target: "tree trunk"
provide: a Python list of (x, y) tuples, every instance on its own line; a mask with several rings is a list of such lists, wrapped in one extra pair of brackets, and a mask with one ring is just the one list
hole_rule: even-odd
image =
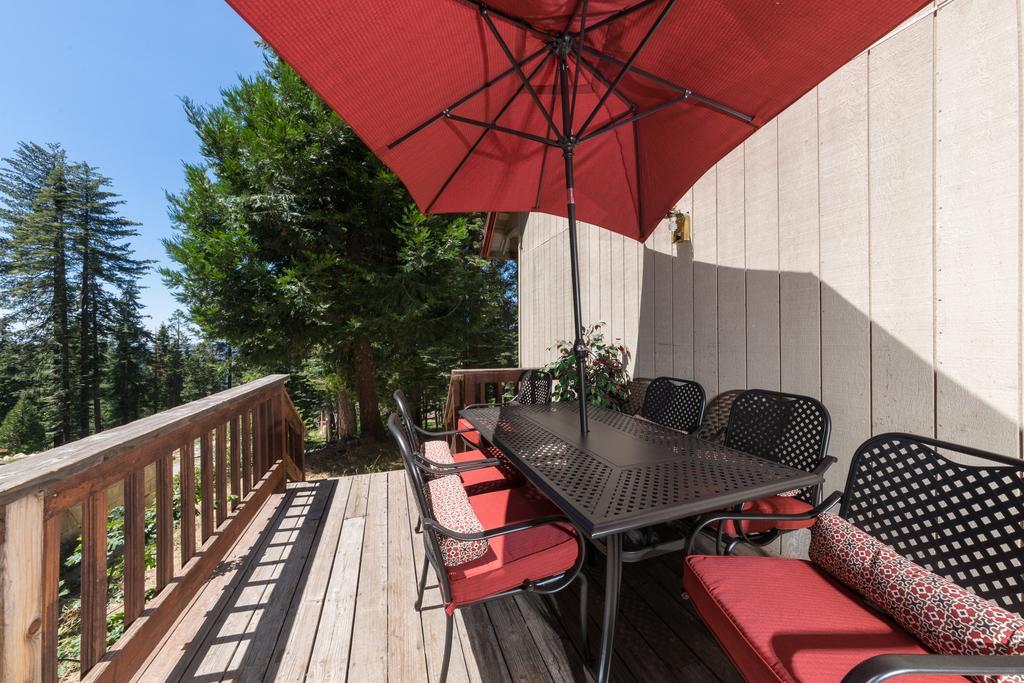
[(92, 367), (93, 350), (91, 346), (91, 326), (92, 320), (90, 300), (91, 282), (89, 269), (91, 265), (89, 225), (87, 216), (81, 227), (83, 232), (82, 239), (79, 312), (79, 356), (78, 360), (79, 386), (78, 410), (79, 432), (81, 437), (88, 436), (90, 429), (90, 406), (92, 395), (91, 386), (93, 378)]
[(376, 383), (376, 371), (370, 339), (361, 334), (355, 341), (352, 347), (355, 369), (355, 386), (359, 409), (362, 435), (377, 438), (384, 438), (383, 424), (380, 418), (379, 401)]
[(90, 387), (92, 404), (94, 433), (99, 433), (103, 430), (102, 419), (100, 384), (100, 351), (98, 329), (98, 320), (95, 302), (98, 300), (94, 291), (92, 298), (90, 339), (90, 346), (92, 354), (90, 372)]
[(339, 383), (336, 403), (337, 425), (337, 435), (339, 440), (348, 437), (356, 435), (357, 425), (355, 407), (350, 399), (348, 385), (343, 381)]

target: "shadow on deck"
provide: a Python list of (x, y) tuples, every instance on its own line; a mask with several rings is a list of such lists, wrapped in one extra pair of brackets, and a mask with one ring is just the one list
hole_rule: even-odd
[[(138, 673), (137, 680), (238, 681), (279, 680), (348, 681), (436, 681), (443, 647), (444, 617), (435, 583), (427, 593), (424, 612), (414, 611), (415, 583), (424, 548), (414, 530), (415, 512), (404, 474), (399, 471), (290, 485), (284, 494), (274, 494)], [(450, 682), (523, 680), (588, 681), (594, 679), (584, 660), (577, 624), (577, 594), (571, 588), (553, 597), (524, 595), (459, 611)], [(739, 681), (738, 675), (680, 593), (681, 558), (671, 557), (625, 567), (613, 679), (623, 681)], [(590, 653), (594, 654), (599, 637), (603, 568), (599, 560), (592, 569)]]

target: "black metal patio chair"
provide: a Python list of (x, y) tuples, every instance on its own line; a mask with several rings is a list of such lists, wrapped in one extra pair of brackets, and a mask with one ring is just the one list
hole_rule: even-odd
[(689, 433), (695, 432), (701, 425), (704, 413), (706, 396), (702, 385), (694, 381), (669, 377), (658, 377), (650, 382), (646, 389), (644, 399), (639, 416), (666, 427)]
[(732, 405), (736, 398), (746, 390), (736, 389), (720, 393), (710, 400), (705, 409), (701, 426), (695, 433), (697, 437), (718, 443), (723, 443)]
[[(705, 516), (695, 525), (686, 552), (692, 556), (701, 532), (726, 522), (757, 519), (772, 524), (789, 521), (812, 520), (841, 502), (838, 516), (914, 563), (1024, 618), (1024, 460), (925, 437), (901, 433), (886, 433), (868, 439), (855, 452), (843, 492), (835, 492), (806, 512), (795, 515), (757, 514), (726, 512)], [(1024, 674), (1024, 656), (985, 655), (890, 654), (882, 646), (878, 653), (857, 663), (843, 679), (844, 683), (876, 683), (901, 675), (919, 674), (973, 676), (1002, 674), (1007, 676)], [(780, 558), (719, 558), (722, 568), (730, 562), (765, 560), (778, 563)], [(808, 607), (816, 613), (829, 608), (820, 603)], [(782, 562), (799, 563), (803, 561), (783, 558)], [(805, 627), (813, 631), (815, 624), (805, 623)], [(778, 588), (784, 592), (790, 587), (780, 584)], [(786, 650), (785, 658), (792, 658), (793, 652)]]
[(626, 412), (631, 415), (639, 414), (643, 407), (647, 389), (653, 380), (645, 377), (637, 377), (630, 380), (627, 386), (628, 401), (626, 407)]
[[(517, 383), (517, 392), (507, 404), (535, 405), (551, 403), (553, 376), (547, 371), (536, 369), (523, 371)], [(458, 418), (457, 426), (463, 440), (475, 448), (480, 448), (484, 446), (483, 440), (479, 433), (473, 429), (465, 419)], [(491, 404), (485, 403), (466, 405), (466, 408), (486, 407)]]
[[(760, 389), (751, 389), (742, 392), (733, 399), (723, 442), (726, 446), (805, 471), (823, 474), (837, 460), (827, 454), (831, 428), (830, 415), (822, 402), (810, 397)], [(746, 520), (741, 517), (724, 523), (718, 531), (726, 544), (726, 554), (730, 553), (740, 542), (763, 545), (775, 540), (781, 533), (811, 526), (814, 520), (793, 520), (773, 524), (758, 518)], [(821, 501), (821, 484), (803, 489), (744, 503), (739, 512), (771, 514), (776, 513), (797, 514), (810, 509)]]
[[(586, 557), (586, 544), (581, 530), (532, 487), (483, 494), (467, 498), (481, 530), (473, 532), (456, 531), (438, 522), (438, 506), (447, 503), (432, 499), (430, 482), (450, 477), (422, 464), (397, 416), (393, 414), (388, 421), (389, 431), (399, 447), (423, 526), (424, 562), (418, 586), (415, 610), (421, 610), (428, 573), (432, 568), (437, 579), (446, 616), (445, 648), (439, 680), (443, 683), (446, 679), (450, 661), (455, 609), (525, 593), (551, 594), (566, 588), (576, 579), (580, 579), (580, 626), (584, 649), (587, 642), (587, 582), (582, 570)], [(450, 551), (447, 565), (441, 545), (445, 540), (463, 543), (487, 543), (486, 552), (462, 564), (452, 565)]]

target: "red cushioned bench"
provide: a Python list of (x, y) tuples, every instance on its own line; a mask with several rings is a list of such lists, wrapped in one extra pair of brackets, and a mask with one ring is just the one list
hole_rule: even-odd
[[(844, 493), (836, 493), (806, 515), (815, 519), (808, 559), (691, 554), (701, 529), (728, 520), (780, 518), (724, 512), (701, 519), (692, 535), (684, 572), (684, 587), (700, 616), (747, 681), (874, 683), (898, 677), (898, 681), (1024, 681), (1024, 479), (1024, 461), (906, 434), (884, 434), (864, 442), (854, 456)], [(842, 499), (839, 515), (825, 512)]]

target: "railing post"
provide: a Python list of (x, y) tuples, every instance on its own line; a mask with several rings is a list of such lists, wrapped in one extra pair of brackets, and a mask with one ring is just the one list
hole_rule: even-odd
[(145, 495), (144, 471), (138, 470), (128, 474), (124, 481), (125, 517), (124, 567), (125, 625), (130, 625), (143, 613), (145, 598), (145, 541), (144, 537)]
[(0, 548), (0, 595), (4, 607), (0, 637), (2, 666), (0, 679), (7, 681), (33, 681), (42, 679), (42, 603), (41, 576), (43, 569), (44, 506), (41, 493), (25, 496), (6, 505), (3, 511), (3, 544)]
[(59, 515), (52, 515), (44, 520), (43, 546), (42, 597), (42, 641), (41, 645), (42, 669), (42, 679), (44, 683), (56, 683), (58, 679), (58, 664), (57, 651), (58, 643), (59, 587), (61, 563), (60, 556), (61, 524)]
[(106, 650), (106, 618), (108, 581), (107, 572), (107, 493), (104, 488), (88, 495), (83, 502), (81, 584), (81, 669), (84, 674), (99, 662)]

